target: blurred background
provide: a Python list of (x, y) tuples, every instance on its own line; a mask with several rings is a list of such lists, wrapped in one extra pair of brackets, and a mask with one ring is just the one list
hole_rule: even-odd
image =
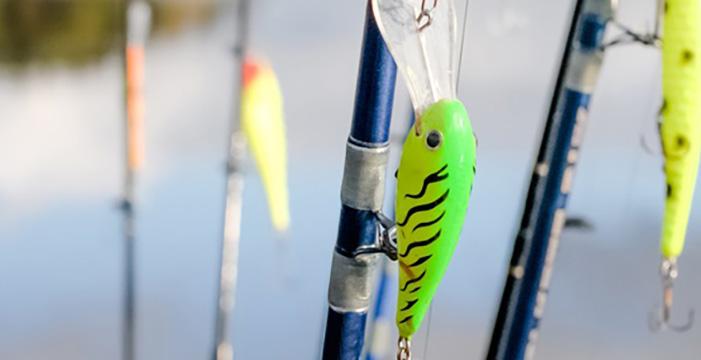
[[(113, 0), (0, 0), (0, 360), (120, 358), (122, 263), (121, 215), (118, 209), (123, 177), (123, 97), (120, 36), (122, 4)], [(137, 192), (137, 356), (142, 359), (206, 359), (213, 343), (216, 286), (224, 199), (224, 166), (233, 92), (234, 0), (179, 0), (155, 2), (152, 36), (145, 51), (146, 157)], [(234, 343), (238, 359), (310, 359), (318, 356), (326, 308), (326, 292), (340, 206), (339, 195), (346, 139), (350, 124), (366, 1), (297, 1), (263, 0), (253, 2), (251, 48), (271, 61), (284, 91), (289, 147), (292, 228), (284, 239), (271, 230), (262, 186), (251, 161), (247, 163)], [(609, 50), (593, 102), (568, 213), (584, 217), (595, 226), (592, 231), (568, 230), (563, 235), (536, 355), (537, 359), (697, 359), (701, 350), (701, 327), (685, 333), (649, 333), (647, 314), (660, 300), (658, 241), (665, 190), (655, 126), (661, 100), (659, 51), (630, 45)], [(572, 6), (571, 1), (472, 0), (470, 6), (460, 89), (479, 139), (478, 173), (463, 237), (416, 345), (417, 359), (482, 359), (485, 353), (515, 233)], [(687, 308), (701, 305), (701, 212), (692, 212), (686, 250), (680, 262), (675, 309), (682, 320)], [(619, 19), (637, 30), (652, 29), (655, 1), (621, 0)], [(408, 98), (400, 80), (396, 98), (394, 132), (403, 133), (407, 118)], [(652, 145), (652, 152), (641, 147), (641, 139)]]

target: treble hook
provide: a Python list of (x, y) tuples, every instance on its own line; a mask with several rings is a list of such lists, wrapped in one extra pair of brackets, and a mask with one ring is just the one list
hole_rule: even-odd
[(657, 311), (650, 312), (650, 329), (654, 332), (669, 329), (678, 332), (685, 332), (692, 328), (694, 320), (694, 310), (690, 309), (686, 323), (682, 325), (675, 325), (671, 324), (671, 310), (673, 302), (673, 288), (674, 280), (678, 277), (678, 272), (675, 260), (664, 259), (661, 264), (660, 270), (662, 279), (663, 289), (663, 306)]
[(610, 41), (602, 45), (602, 49), (606, 49), (618, 45), (635, 43), (639, 43), (646, 46), (659, 47), (661, 43), (661, 39), (658, 33), (639, 33), (631, 29), (625, 25), (619, 22), (615, 19), (611, 19), (610, 22), (620, 30), (622, 34)]
[[(657, 0), (654, 27), (652, 33), (639, 33), (619, 22), (615, 16), (614, 16), (608, 20), (622, 32), (622, 34), (601, 46), (603, 50), (613, 46), (626, 44), (639, 43), (646, 46), (650, 46), (659, 48), (661, 45), (660, 29), (661, 29), (665, 8), (665, 0)], [(615, 6), (616, 8), (617, 4), (614, 0)]]
[(411, 342), (408, 338), (400, 336), (398, 340), (398, 345), (397, 360), (411, 360)]
[[(431, 8), (426, 7), (426, 0), (422, 0), (421, 11), (419, 15), (416, 20), (419, 25), (418, 31), (420, 32), (432, 24), (433, 18), (431, 12), (437, 7), (438, 0), (434, 0)], [(426, 19), (424, 23), (422, 25), (422, 20)]]

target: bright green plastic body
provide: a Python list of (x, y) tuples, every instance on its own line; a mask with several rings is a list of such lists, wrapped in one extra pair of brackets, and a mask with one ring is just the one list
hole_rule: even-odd
[[(422, 321), (453, 254), (459, 238), (467, 209), (475, 171), (476, 143), (468, 116), (462, 103), (457, 100), (442, 100), (428, 107), (415, 126), (419, 126), (419, 135), (413, 127), (405, 142), (397, 176), (396, 208), (398, 235), (399, 275), (399, 287), (396, 320), (400, 336), (410, 338), (418, 329)], [(428, 145), (436, 143), (437, 132), (441, 140), (436, 147)]]
[(662, 122), (660, 128), (665, 157), (665, 170), (667, 185), (667, 193), (661, 243), (661, 250), (664, 258), (675, 259), (683, 250), (686, 233), (698, 171), (701, 148), (701, 63), (701, 5), (698, 0), (667, 0), (666, 5), (662, 50), (663, 60), (663, 92), (665, 101), (662, 111)]

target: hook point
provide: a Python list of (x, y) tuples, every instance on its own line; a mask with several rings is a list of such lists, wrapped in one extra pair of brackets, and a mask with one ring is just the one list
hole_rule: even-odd
[(684, 332), (690, 330), (693, 326), (695, 318), (695, 312), (693, 308), (689, 310), (686, 323), (679, 325), (671, 324), (671, 310), (673, 302), (673, 284), (678, 275), (678, 272), (675, 259), (663, 259), (660, 269), (663, 286), (663, 304), (658, 311), (654, 311), (650, 313), (649, 321), (650, 329), (655, 332), (669, 329), (676, 332)]

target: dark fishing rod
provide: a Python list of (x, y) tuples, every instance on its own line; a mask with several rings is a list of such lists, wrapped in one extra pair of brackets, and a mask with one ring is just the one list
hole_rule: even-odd
[(137, 0), (129, 0), (126, 7), (124, 44), (123, 53), (125, 117), (125, 152), (126, 160), (125, 165), (124, 191), (121, 209), (123, 216), (124, 260), (123, 322), (122, 337), (122, 359), (127, 360), (133, 360), (135, 356), (135, 319), (136, 315), (135, 302), (135, 202), (136, 198), (135, 189), (137, 173), (143, 164), (144, 130), (143, 116), (144, 112), (143, 85), (144, 61), (144, 46), (148, 36), (150, 25), (150, 7), (145, 1)]
[(538, 334), (538, 326), (543, 314), (561, 231), (566, 220), (565, 209), (573, 177), (591, 97), (596, 84), (604, 53), (604, 34), (608, 23), (612, 20), (616, 4), (616, 0), (576, 0), (571, 23), (539, 149), (527, 195), (520, 227), (515, 240), (506, 280), (487, 355), (488, 360), (518, 360), (533, 357)]
[(366, 19), (351, 129), (346, 148), (346, 155), (341, 194), (342, 205), (335, 249), (333, 256), (328, 295), (329, 306), (322, 355), (324, 360), (356, 360), (360, 358), (365, 338), (365, 330), (374, 276), (381, 253), (367, 253), (363, 251), (376, 245), (379, 225), (376, 215), (382, 209), (389, 144), (389, 130), (391, 119), (397, 68), (377, 27), (369, 0), (366, 7)]
[(226, 196), (224, 212), (222, 241), (221, 245), (218, 289), (215, 328), (215, 340), (212, 358), (216, 360), (233, 360), (233, 346), (231, 340), (231, 319), (234, 307), (237, 279), (238, 259), (241, 223), (242, 197), (244, 181), (243, 172), (243, 162), (245, 158), (246, 142), (241, 126), (241, 97), (243, 85), (243, 66), (248, 47), (248, 39), (250, 8), (250, 0), (238, 0), (236, 8), (236, 33), (234, 53), (234, 61), (236, 72), (233, 107), (230, 125), (230, 133), (227, 159), (225, 192)]

